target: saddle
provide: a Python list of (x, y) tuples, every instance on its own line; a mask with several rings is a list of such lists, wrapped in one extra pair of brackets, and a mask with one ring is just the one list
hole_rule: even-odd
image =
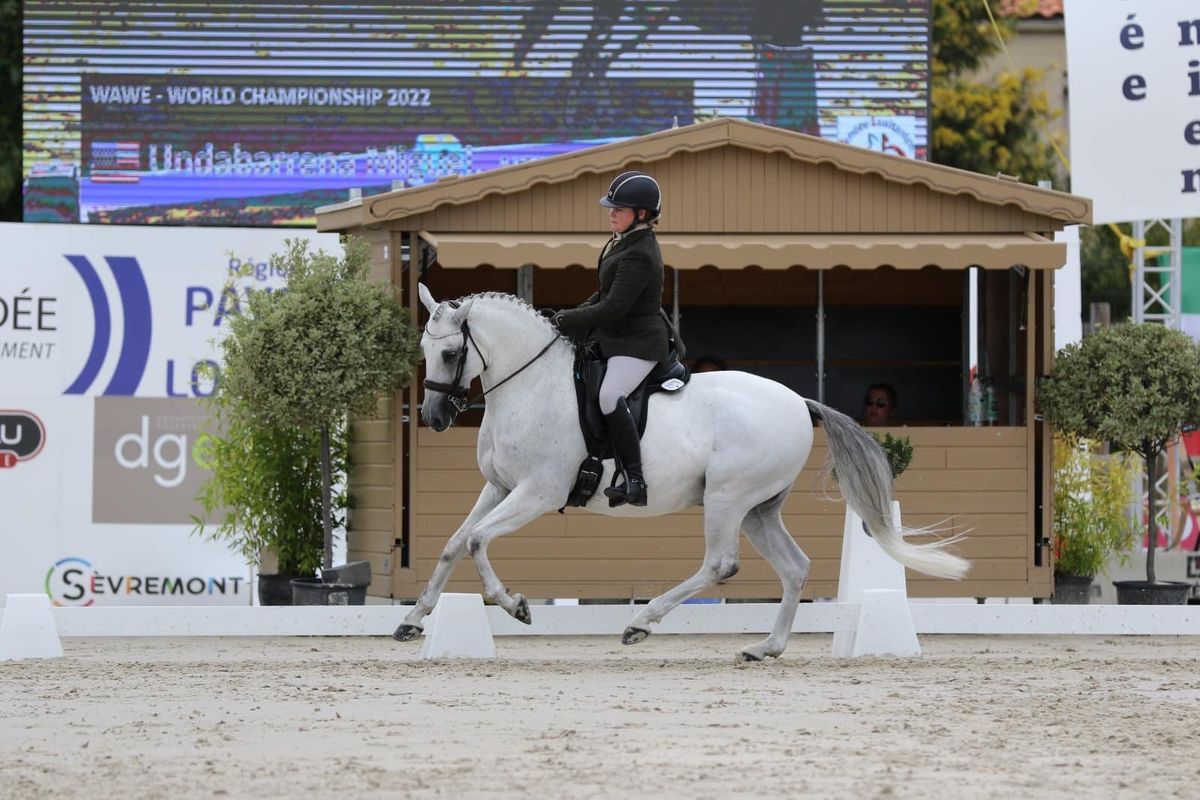
[[(586, 505), (599, 487), (604, 471), (603, 460), (615, 458), (615, 451), (608, 438), (606, 425), (599, 404), (599, 391), (607, 369), (607, 362), (600, 354), (598, 344), (593, 338), (577, 344), (573, 373), (581, 428), (588, 454), (580, 466), (578, 476), (565, 505), (559, 509), (560, 514), (567, 505), (579, 507)], [(639, 438), (644, 434), (648, 416), (649, 398), (653, 393), (679, 391), (690, 380), (690, 371), (679, 359), (679, 353), (672, 338), (667, 360), (656, 365), (640, 385), (625, 399), (636, 422)]]

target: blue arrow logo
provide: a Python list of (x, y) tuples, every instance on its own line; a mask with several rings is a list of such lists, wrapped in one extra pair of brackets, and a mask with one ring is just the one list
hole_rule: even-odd
[[(152, 330), (152, 316), (148, 288), (136, 258), (123, 256), (105, 257), (117, 285), (123, 311), (123, 336), (120, 354), (113, 374), (103, 395), (134, 395), (148, 363)], [(105, 360), (112, 334), (112, 318), (107, 296), (96, 270), (86, 256), (67, 254), (66, 258), (82, 279), (93, 307), (95, 323), (95, 333), (89, 354), (79, 374), (63, 394), (83, 394), (89, 391)]]

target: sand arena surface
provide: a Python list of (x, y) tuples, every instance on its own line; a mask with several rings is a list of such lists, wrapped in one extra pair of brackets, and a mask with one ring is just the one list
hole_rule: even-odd
[(828, 635), (795, 635), (782, 661), (736, 667), (732, 656), (756, 636), (654, 636), (636, 647), (623, 647), (615, 637), (500, 637), (496, 661), (420, 661), (418, 643), (402, 645), (385, 638), (67, 639), (64, 660), (0, 663), (0, 796), (19, 798), (82, 796), (101, 798), (322, 797), (568, 798), (657, 797), (1197, 797), (1200, 789), (1200, 637), (923, 637), (920, 659), (833, 659)]

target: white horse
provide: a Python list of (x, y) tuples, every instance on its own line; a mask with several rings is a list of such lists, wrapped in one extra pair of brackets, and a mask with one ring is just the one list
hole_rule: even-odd
[[(739, 529), (778, 573), (784, 591), (773, 630), (765, 640), (741, 651), (740, 658), (751, 662), (779, 656), (785, 649), (810, 562), (783, 525), (781, 509), (812, 448), (814, 419), (823, 421), (840, 489), (881, 547), (900, 563), (931, 576), (961, 578), (969, 563), (946, 551), (947, 540), (917, 545), (903, 540), (909, 530), (896, 530), (891, 520), (892, 478), (883, 449), (852, 419), (768, 379), (736, 371), (698, 373), (681, 392), (654, 394), (642, 443), (643, 465), (649, 488), (649, 505), (611, 507), (599, 492), (585, 508), (615, 517), (657, 516), (702, 504), (706, 550), (702, 566), (693, 576), (641, 607), (624, 631), (622, 641), (628, 645), (646, 639), (652, 625), (685, 600), (734, 575), (739, 569)], [(401, 642), (417, 638), (457, 562), (470, 553), (483, 583), (485, 596), (521, 622), (530, 623), (530, 610), (524, 595), (509, 594), (487, 558), (489, 543), (564, 505), (585, 455), (572, 376), (574, 347), (530, 306), (512, 295), (487, 293), (439, 304), (424, 285), (419, 286), (421, 301), (430, 314), (421, 342), (427, 377), (421, 420), (438, 432), (447, 429), (465, 401), (472, 378), (479, 377), (488, 399), (477, 442), (478, 465), (487, 483), (471, 512), (447, 543), (425, 589), (394, 635)], [(606, 476), (614, 469), (612, 460), (605, 462)]]

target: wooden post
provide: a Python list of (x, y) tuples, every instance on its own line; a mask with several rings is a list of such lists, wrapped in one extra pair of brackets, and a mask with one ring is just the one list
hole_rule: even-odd
[[(418, 534), (416, 527), (418, 439), (419, 429), (419, 393), (418, 382), (415, 375), (408, 389), (408, 418), (406, 422), (408, 444), (407, 461), (402, 449), (397, 451), (397, 464), (406, 474), (405, 485), (407, 490), (402, 496), (403, 506), (396, 518), (397, 524), (404, 539), (408, 570), (406, 574), (413, 579), (419, 579), (414, 556)], [(413, 323), (418, 324), (420, 307), (418, 286), (425, 243), (416, 232), (409, 232), (409, 258), (407, 288), (407, 302)], [(398, 570), (396, 574), (405, 574)], [(398, 415), (398, 420), (404, 419)]]

